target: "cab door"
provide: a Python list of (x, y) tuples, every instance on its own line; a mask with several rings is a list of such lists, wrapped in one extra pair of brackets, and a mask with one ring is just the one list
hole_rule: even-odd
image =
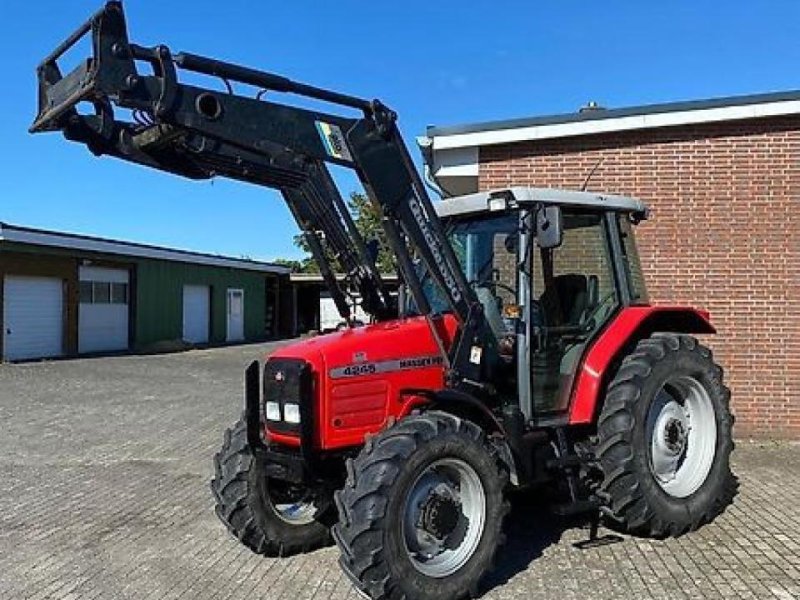
[(573, 380), (587, 345), (621, 306), (612, 258), (610, 222), (603, 213), (582, 211), (562, 206), (563, 224), (563, 237), (560, 246), (553, 248), (542, 248), (534, 244), (531, 259), (531, 338), (530, 351), (531, 387), (534, 419), (539, 422), (561, 415), (568, 407)]

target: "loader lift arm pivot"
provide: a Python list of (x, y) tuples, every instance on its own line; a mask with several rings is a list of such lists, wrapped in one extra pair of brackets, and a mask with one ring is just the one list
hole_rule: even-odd
[[(324, 248), (331, 252), (365, 300), (365, 309), (380, 320), (397, 313), (363, 240), (358, 233), (324, 163), (328, 162), (354, 169), (372, 202), (379, 208), (386, 237), (397, 259), (399, 270), (419, 312), (425, 316), (445, 361), (449, 385), (491, 388), (491, 354), (495, 341), (473, 289), (468, 284), (396, 125), (396, 114), (377, 100), (367, 100), (292, 81), (284, 77), (189, 53), (172, 54), (165, 45), (147, 48), (129, 42), (121, 2), (109, 1), (38, 66), (39, 110), (30, 132), (60, 130), (69, 139), (85, 144), (94, 154), (110, 156), (195, 179), (222, 176), (280, 190), (306, 238), (343, 318), (350, 319), (343, 288), (336, 282)], [(415, 255), (443, 293), (460, 326), (451, 344), (446, 343), (438, 314), (433, 314), (415, 265)], [(360, 112), (356, 117), (340, 116), (261, 99), (264, 91), (295, 94)], [(91, 34), (93, 55), (65, 76), (57, 65), (60, 56), (86, 34)], [(223, 78), (229, 93), (180, 83), (176, 75), (179, 69)], [(258, 96), (250, 98), (233, 92), (230, 81), (261, 88)], [(82, 102), (94, 104), (94, 114), (80, 114), (75, 107)], [(132, 111), (132, 122), (115, 117), (115, 107)], [(150, 64), (153, 74), (142, 74), (136, 67), (141, 62)]]

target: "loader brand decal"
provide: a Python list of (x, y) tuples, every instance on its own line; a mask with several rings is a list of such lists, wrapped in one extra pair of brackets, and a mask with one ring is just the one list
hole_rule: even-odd
[(419, 357), (393, 359), (384, 361), (353, 364), (345, 366), (334, 368), (329, 371), (329, 376), (333, 379), (352, 377), (397, 371), (430, 367), (443, 364), (443, 358), (440, 356), (421, 356)]
[(336, 125), (320, 121), (315, 121), (315, 124), (326, 150), (328, 154), (334, 158), (347, 161), (352, 163), (352, 156), (340, 127)]
[(437, 267), (443, 278), (449, 293), (454, 303), (460, 302), (462, 297), (454, 276), (449, 267), (438, 243), (431, 231), (422, 209), (417, 198), (413, 196), (409, 198), (409, 207), (413, 215), (420, 230), (428, 245)]

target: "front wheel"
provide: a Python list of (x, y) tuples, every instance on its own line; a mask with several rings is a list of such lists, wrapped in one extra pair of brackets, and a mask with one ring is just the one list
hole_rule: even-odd
[(406, 599), (455, 600), (475, 591), (480, 580), (489, 568), (496, 550), (502, 539), (502, 521), (509, 508), (503, 494), (507, 476), (496, 452), (477, 425), (448, 414), (434, 411), (406, 418), (369, 440), (361, 452), (348, 466), (348, 478), (344, 488), (335, 495), (340, 517), (333, 531), (341, 552), (340, 564), (359, 589), (374, 599)]
[(730, 392), (722, 382), (723, 371), (713, 360), (710, 350), (689, 336), (672, 334), (656, 334), (640, 341), (632, 353), (626, 357), (609, 387), (606, 401), (599, 418), (597, 452), (604, 474), (601, 490), (608, 496), (611, 519), (629, 533), (657, 537), (680, 535), (714, 519), (731, 503), (737, 488), (736, 478), (730, 470), (729, 459), (733, 447), (732, 434), (733, 417), (729, 409)]
[(318, 490), (266, 477), (263, 461), (247, 444), (245, 420), (240, 420), (234, 427), (226, 431), (222, 449), (214, 456), (215, 476), (210, 485), (216, 501), (215, 512), (236, 538), (253, 552), (267, 556), (286, 556), (312, 550), (328, 544), (330, 540), (329, 525), (333, 510), (331, 499)]

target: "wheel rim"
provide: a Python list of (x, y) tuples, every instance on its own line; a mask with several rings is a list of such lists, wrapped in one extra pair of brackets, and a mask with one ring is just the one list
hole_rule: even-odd
[(705, 481), (711, 469), (716, 450), (717, 430), (714, 407), (708, 392), (701, 382), (690, 376), (683, 375), (671, 378), (661, 387), (648, 412), (647, 435), (650, 442), (650, 465), (653, 476), (664, 491), (674, 497), (682, 498), (693, 494)]
[(486, 512), (486, 499), (483, 485), (476, 471), (467, 463), (457, 458), (447, 458), (434, 461), (416, 478), (406, 498), (403, 520), (403, 537), (407, 554), (416, 569), (428, 577), (443, 578), (459, 570), (473, 555), (480, 541), (484, 529)]
[(278, 517), (285, 522), (292, 525), (305, 525), (314, 522), (317, 509), (313, 495), (309, 490), (293, 486), (283, 485), (279, 482), (269, 481), (269, 501)]

